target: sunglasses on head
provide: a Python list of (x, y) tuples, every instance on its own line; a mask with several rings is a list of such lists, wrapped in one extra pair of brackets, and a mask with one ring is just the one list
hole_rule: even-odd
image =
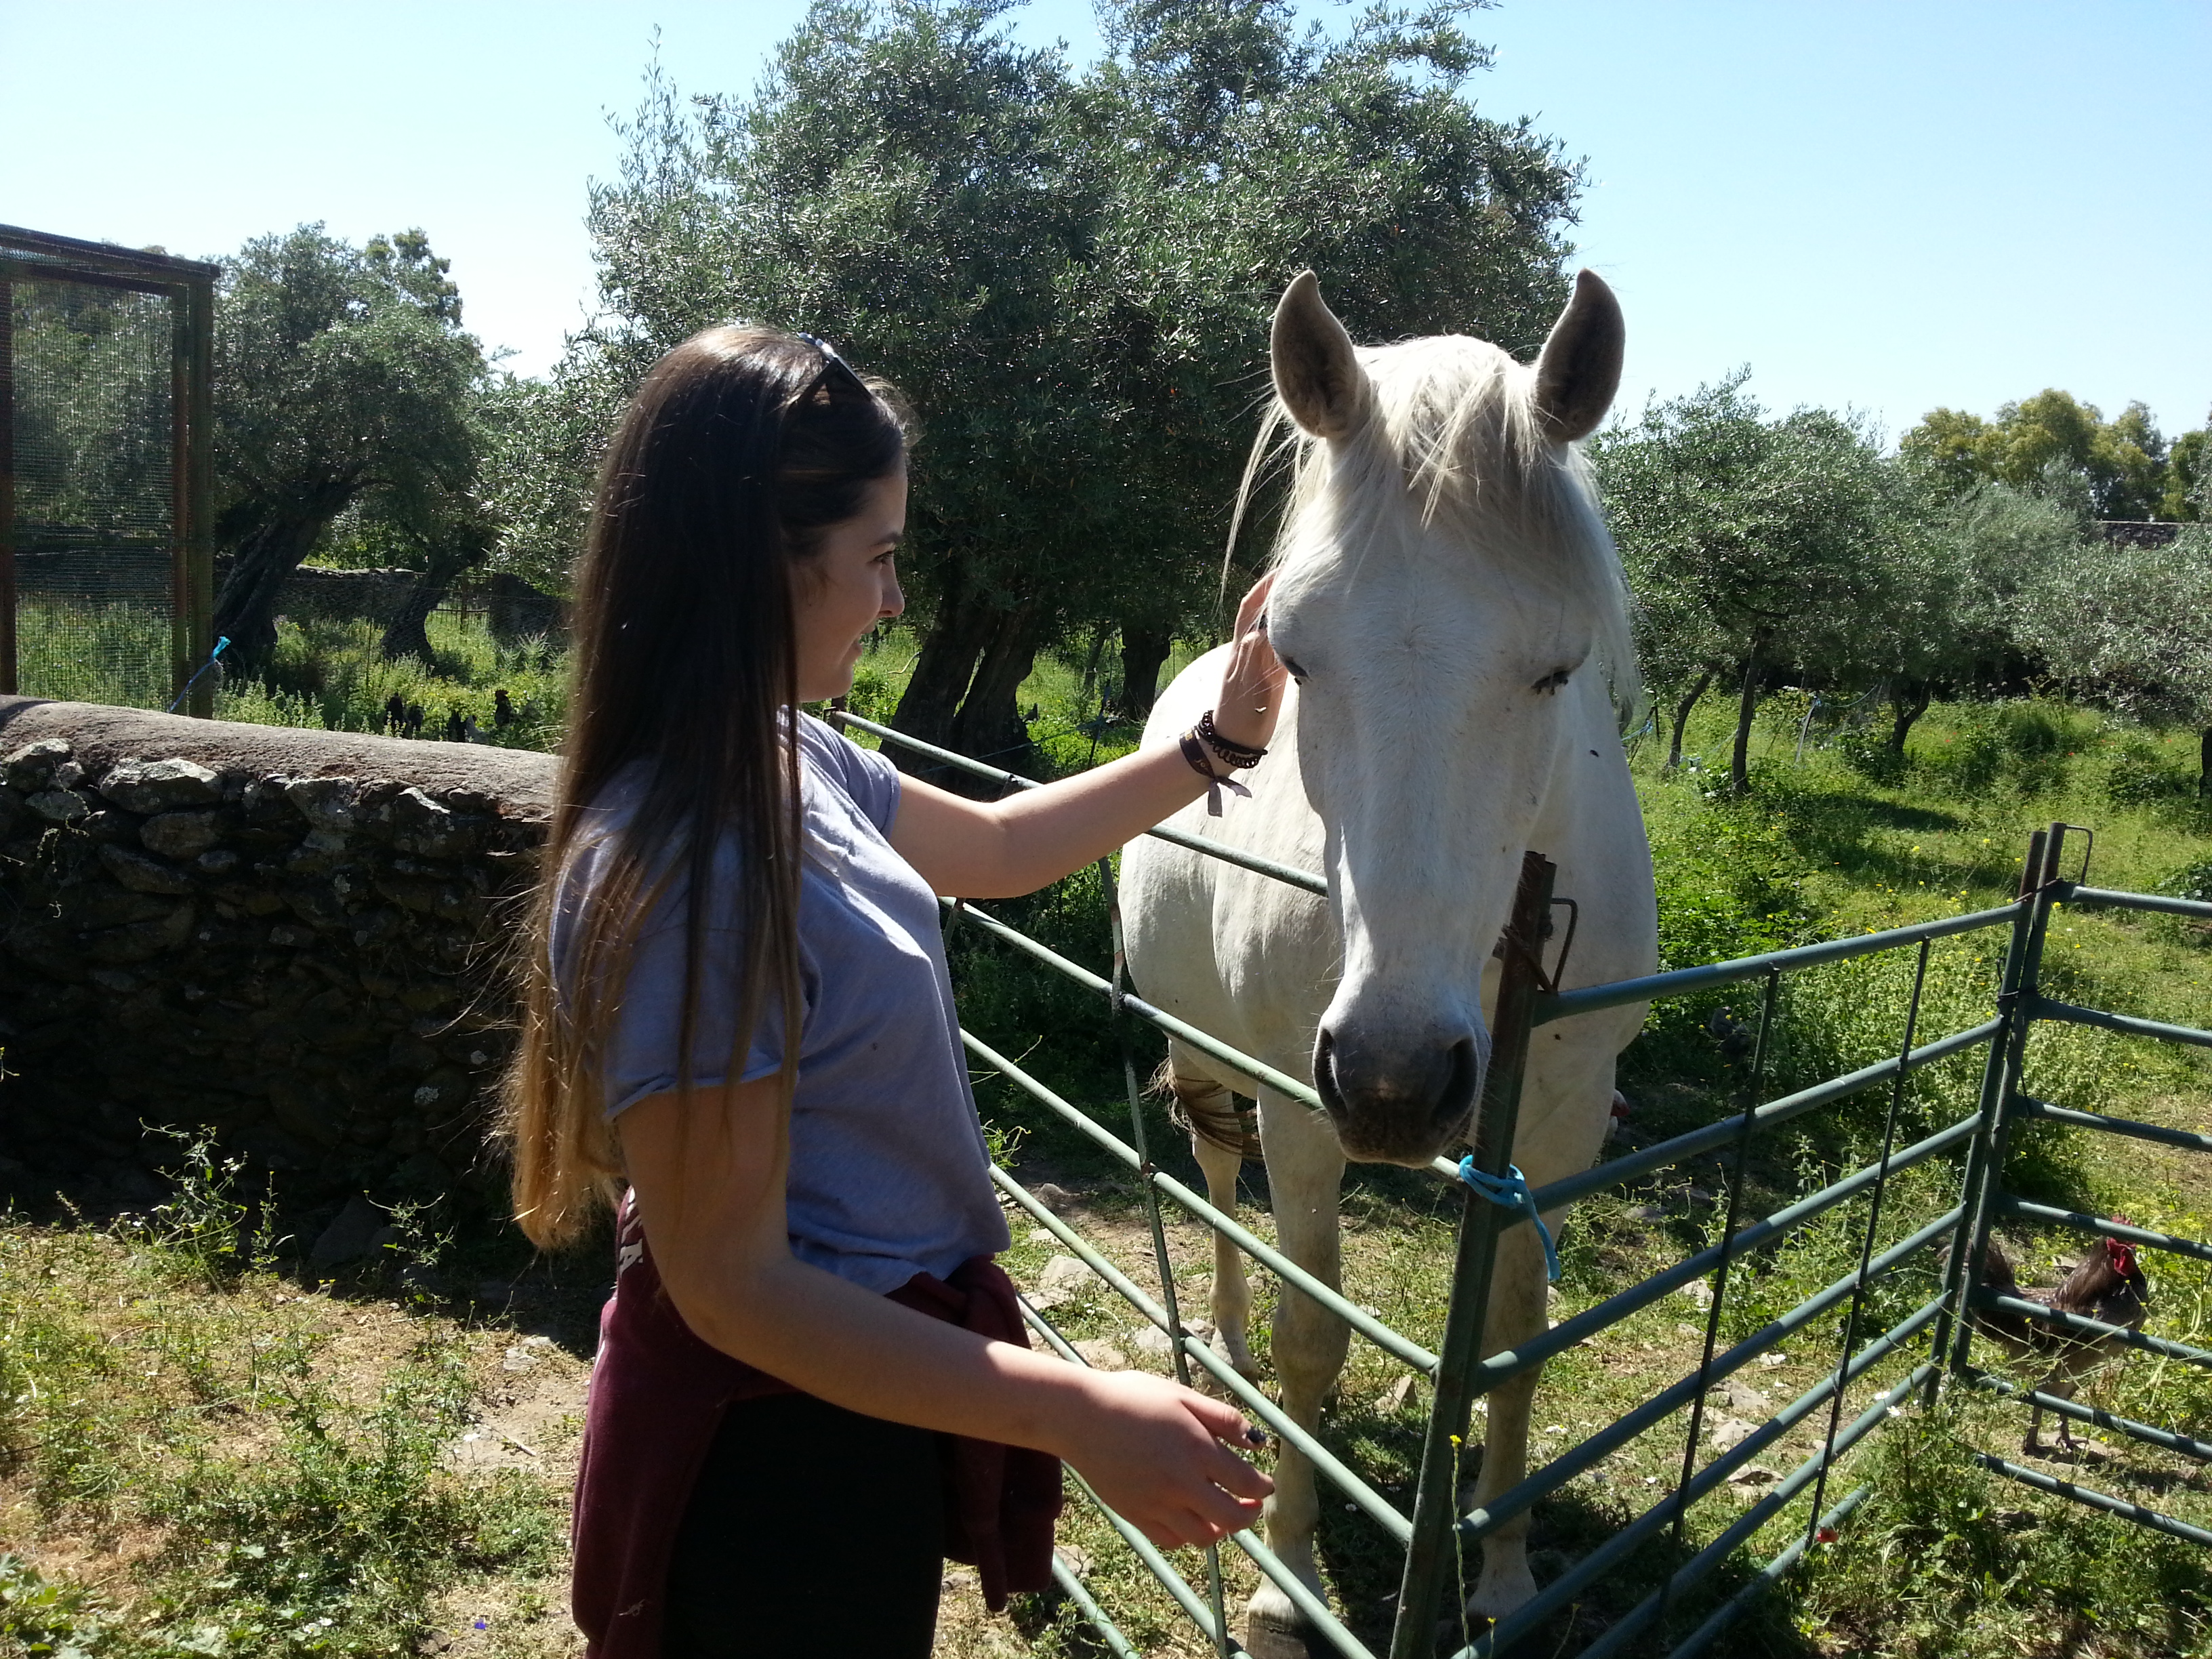
[(865, 384), (832, 345), (814, 334), (799, 331), (795, 337), (821, 352), (823, 361), (821, 368), (800, 395), (800, 401), (811, 397), (817, 389), (828, 389), (833, 382), (863, 397), (872, 396)]

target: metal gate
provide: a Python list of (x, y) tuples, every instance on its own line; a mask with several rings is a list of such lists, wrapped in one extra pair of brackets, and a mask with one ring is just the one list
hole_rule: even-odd
[(164, 708), (183, 703), (197, 716), (211, 714), (215, 680), (194, 675), (210, 659), (213, 293), (215, 265), (0, 225), (0, 692)]
[[(1124, 987), (1110, 869), (1102, 861), (1115, 933), (1112, 974), (1096, 974), (972, 905), (947, 901), (947, 926), (972, 926), (1101, 997), (1121, 1038), (1129, 1120), (1126, 1138), (1048, 1086), (1010, 1057), (963, 1030), (969, 1051), (1130, 1170), (1146, 1202), (1158, 1286), (1142, 1286), (1002, 1169), (992, 1175), (1007, 1197), (1166, 1338), (1179, 1380), (1200, 1373), (1311, 1462), (1318, 1476), (1405, 1555), (1388, 1647), (1371, 1649), (1249, 1531), (1228, 1540), (1310, 1619), (1322, 1642), (1350, 1659), (1431, 1659), (1447, 1575), (1463, 1551), (1669, 1419), (1687, 1411), (1679, 1477), (1651, 1505), (1553, 1578), (1532, 1601), (1460, 1647), (1455, 1659), (1490, 1659), (1569, 1609), (1646, 1543), (1669, 1534), (1686, 1559), (1656, 1589), (1577, 1650), (1583, 1658), (1663, 1652), (1676, 1659), (1701, 1650), (1868, 1499), (1865, 1484), (1832, 1498), (1828, 1486), (1844, 1455), (1954, 1380), (2203, 1462), (2212, 1443), (2022, 1389), (1972, 1364), (1973, 1309), (2001, 1310), (2199, 1366), (2212, 1366), (2212, 1353), (1989, 1293), (1966, 1272), (1999, 1218), (2063, 1226), (2212, 1261), (2212, 1245), (2027, 1201), (2002, 1187), (2008, 1132), (2024, 1116), (2206, 1152), (2212, 1138), (2053, 1104), (2021, 1093), (2021, 1063), (2036, 1021), (2072, 1022), (2160, 1041), (2212, 1047), (2212, 1033), (2067, 1004), (2043, 994), (2039, 973), (2051, 912), (2060, 904), (2154, 911), (2212, 921), (2212, 903), (2094, 889), (2058, 872), (2069, 825), (2033, 835), (2014, 902), (1955, 917), (1598, 987), (1558, 991), (1545, 974), (1553, 866), (1530, 853), (1505, 934), (1491, 1064), (1471, 1158), (1475, 1172), (1506, 1175), (1529, 1038), (1542, 1025), (1599, 1009), (1755, 983), (1761, 999), (1740, 1111), (1535, 1190), (1526, 1210), (1487, 1200), (1443, 1158), (1431, 1166), (1462, 1195), (1451, 1293), (1439, 1352), (1431, 1352), (1310, 1275), (1152, 1161), (1129, 1034), (1141, 1025), (1183, 1041), (1291, 1099), (1320, 1109), (1313, 1090), (1144, 1001)], [(1213, 1231), (1433, 1388), (1410, 1514), (1241, 1376), (1184, 1324), (1162, 1222), (1163, 1200)], [(1533, 1214), (1717, 1155), (1728, 1162), (1718, 1241), (1502, 1353), (1477, 1354), (1498, 1237)], [(1593, 1434), (1566, 1446), (1483, 1509), (1461, 1513), (1459, 1458), (1475, 1399), (1701, 1280), (1710, 1284), (1698, 1366)], [(1823, 965), (1909, 949), (1916, 953), (1911, 993), (1892, 1056), (1770, 1100), (1761, 1098), (1784, 976)], [(1745, 1213), (1747, 1156), (1761, 1133), (1884, 1085), (1888, 1095), (1879, 1158), (1765, 1216)], [(1866, 1200), (1854, 1268), (1740, 1340), (1723, 1345), (1731, 1267), (1848, 1202)], [(1823, 1378), (1701, 1463), (1702, 1424), (1712, 1387), (1830, 1317), (1837, 1321), (1836, 1353)], [(1990, 1017), (1929, 1039), (1919, 1029), (1931, 945), (1986, 930), (2004, 944)], [(1207, 1551), (1206, 1582), (1196, 1585), (1069, 1474), (1223, 1659), (1243, 1651), (1228, 1616), (1217, 1551)], [(1799, 1424), (1818, 1423), (1818, 1446), (1694, 1553), (1683, 1543), (1688, 1513)], [(1909, 1079), (1920, 1069), (1978, 1048), (1986, 1052), (1977, 1107), (1905, 1146), (1897, 1145)], [(1790, 1541), (1670, 1646), (1667, 1616), (1763, 1528), (1802, 1502), (1804, 1517)], [(1936, 1158), (1963, 1159), (1958, 1202), (1884, 1249), (1875, 1244), (1893, 1177)], [(1865, 1328), (1869, 1290), (1929, 1250), (1965, 1237), (1972, 1249), (1950, 1249), (1943, 1287), (1880, 1333)], [(1978, 1460), (2001, 1475), (2204, 1546), (2212, 1532), (1990, 1455)], [(833, 718), (943, 766), (1017, 789), (1036, 784), (842, 712)], [(1138, 1650), (1066, 1560), (1057, 1560), (1058, 1585), (1111, 1652), (1132, 1659)], [(1159, 837), (1320, 895), (1322, 878), (1165, 830)], [(1038, 1338), (1074, 1364), (1085, 1361), (1044, 1312), (1024, 1307)], [(1846, 1422), (1846, 1395), (1884, 1364), (1898, 1374)]]

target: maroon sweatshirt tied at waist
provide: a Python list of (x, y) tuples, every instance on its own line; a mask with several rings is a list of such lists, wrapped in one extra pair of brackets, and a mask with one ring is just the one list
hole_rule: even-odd
[[(572, 1613), (587, 1639), (587, 1659), (661, 1659), (663, 1621), (673, 1546), (693, 1488), (728, 1406), (797, 1389), (705, 1343), (689, 1328), (664, 1290), (629, 1194), (617, 1218), (617, 1288), (603, 1310), (574, 1505)], [(948, 1556), (976, 1567), (988, 1606), (1001, 1609), (1010, 1591), (1041, 1590), (1049, 1584), (1054, 1525), (1062, 1504), (1060, 1460), (1042, 1452), (940, 1434)], [(889, 1299), (993, 1340), (1029, 1346), (1012, 1282), (989, 1256), (968, 1260), (946, 1281), (920, 1273)]]

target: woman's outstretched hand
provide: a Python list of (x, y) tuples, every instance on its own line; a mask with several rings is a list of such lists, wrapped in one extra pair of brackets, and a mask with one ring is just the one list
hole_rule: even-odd
[(1084, 1376), (1091, 1407), (1073, 1443), (1060, 1452), (1086, 1479), (1104, 1502), (1161, 1547), (1208, 1544), (1254, 1523), (1273, 1484), (1270, 1478), (1229, 1450), (1224, 1443), (1245, 1445), (1248, 1424), (1238, 1410), (1162, 1378), (1136, 1372), (1089, 1372)]
[(1275, 575), (1271, 571), (1251, 587), (1239, 606), (1229, 660), (1224, 667), (1220, 696), (1214, 708), (1214, 728), (1229, 742), (1246, 747), (1266, 748), (1272, 739), (1278, 719), (1287, 675), (1267, 636), (1265, 605)]

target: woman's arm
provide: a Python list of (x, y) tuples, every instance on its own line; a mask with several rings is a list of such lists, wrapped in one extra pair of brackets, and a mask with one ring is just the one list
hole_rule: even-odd
[(903, 1307), (793, 1258), (788, 1248), (777, 1079), (647, 1097), (617, 1119), (623, 1154), (662, 1280), (686, 1323), (702, 1340), (813, 1395), (869, 1416), (1054, 1453), (1079, 1468), (1111, 1506), (1162, 1547), (1207, 1542), (1251, 1523), (1273, 1483), (1219, 1443), (1243, 1439), (1247, 1423), (1235, 1409), (1153, 1376), (1096, 1371), (967, 1332)]
[[(976, 803), (915, 779), (904, 779), (890, 843), (939, 894), (974, 898), (1007, 896), (1031, 892), (1086, 865), (1162, 821), (1202, 793), (1206, 786), (1176, 748), (1141, 751), (1067, 779), (994, 803)], [(1262, 578), (1240, 605), (1235, 639), (1214, 715), (1223, 737), (1243, 745), (1265, 747), (1273, 735), (1285, 673), (1260, 623), (1271, 578)]]

